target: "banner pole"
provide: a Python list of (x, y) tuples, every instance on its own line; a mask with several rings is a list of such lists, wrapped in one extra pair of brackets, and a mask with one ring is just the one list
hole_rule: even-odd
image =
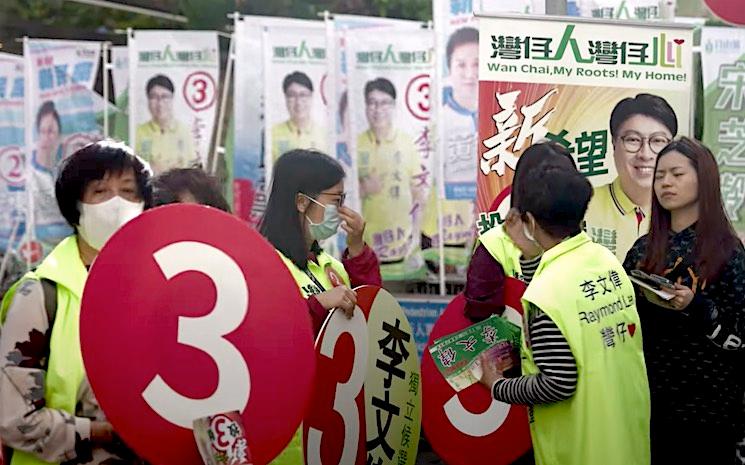
[(224, 121), (226, 117), (226, 107), (228, 96), (228, 92), (230, 88), (232, 81), (233, 68), (235, 56), (234, 50), (235, 44), (235, 35), (231, 33), (225, 77), (223, 83), (222, 93), (218, 118), (218, 122), (215, 141), (215, 148), (212, 156), (211, 165), (209, 171), (213, 176), (216, 172), (217, 168), (217, 163), (220, 153), (224, 153), (224, 147), (222, 146)]
[(111, 68), (111, 64), (109, 58), (110, 42), (103, 42), (102, 45), (103, 81), (103, 97), (104, 101), (103, 122), (103, 134), (105, 139), (109, 139), (109, 73)]

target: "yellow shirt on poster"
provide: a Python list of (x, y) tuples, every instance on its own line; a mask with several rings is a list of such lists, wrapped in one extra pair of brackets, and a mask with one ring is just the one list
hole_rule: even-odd
[(199, 159), (195, 151), (192, 133), (186, 125), (175, 120), (169, 128), (163, 129), (152, 120), (138, 126), (136, 132), (135, 153), (149, 162), (155, 174), (158, 174), (172, 168), (183, 168), (191, 165)]
[(647, 233), (649, 229), (649, 214), (631, 200), (622, 189), (619, 178), (612, 183), (595, 188), (585, 217), (586, 231), (593, 241), (604, 246), (616, 255), (619, 261), (623, 262), (628, 252), (639, 237)]
[(413, 231), (412, 210), (414, 206), (414, 197), (412, 192), (416, 183), (414, 176), (420, 167), (420, 156), (412, 137), (400, 131), (396, 131), (386, 140), (377, 141), (374, 134), (370, 129), (357, 136), (358, 173), (361, 185), (377, 184), (379, 190), (375, 192), (361, 192), (362, 200), (362, 214), (366, 221), (365, 240), (374, 250), (382, 262), (393, 262), (402, 260), (412, 251), (414, 242), (412, 235)]
[(320, 151), (324, 153), (328, 151), (327, 136), (326, 131), (321, 127), (312, 123), (305, 129), (301, 129), (294, 125), (289, 119), (272, 127), (271, 134), (271, 145), (272, 161), (275, 162), (282, 154), (295, 149), (312, 149)]

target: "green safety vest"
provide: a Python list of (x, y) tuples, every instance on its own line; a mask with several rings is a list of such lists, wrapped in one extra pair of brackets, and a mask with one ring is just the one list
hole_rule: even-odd
[[(309, 260), (307, 272), (302, 270), (280, 252), (277, 251), (292, 275), (302, 293), (303, 297), (307, 298), (313, 295), (321, 293), (341, 284), (351, 287), (348, 275), (341, 262), (340, 262), (325, 252), (318, 254), (316, 261)], [(332, 278), (338, 282), (332, 282)]]
[(538, 307), (554, 321), (568, 342), (577, 365), (578, 375), (576, 391), (571, 398), (559, 402), (532, 406), (530, 410), (531, 431), (537, 465), (646, 465), (650, 463), (650, 397), (642, 344), (642, 333), (636, 307), (634, 289), (623, 268), (614, 255), (603, 246), (593, 243), (587, 234), (581, 233), (545, 252), (536, 274), (523, 297), (526, 333), (522, 343), (522, 369), (525, 376), (540, 372), (534, 361), (527, 333), (529, 314)]
[[(80, 258), (76, 236), (72, 235), (63, 240), (40, 265), (36, 270), (28, 273), (10, 288), (4, 297), (0, 309), (0, 322), (4, 322), (11, 303), (19, 284), (28, 279), (47, 279), (56, 283), (57, 295), (57, 308), (49, 342), (50, 346), (45, 385), (45, 393), (46, 407), (65, 411), (74, 416), (78, 396), (78, 392), (85, 375), (79, 340), (79, 319), (81, 298), (88, 272)], [(10, 465), (41, 465), (50, 463), (38, 459), (35, 455), (15, 450)]]
[[(277, 251), (295, 280), (304, 298), (329, 290), (340, 284), (351, 287), (348, 275), (341, 262), (324, 252), (317, 255), (317, 261), (308, 260), (308, 273), (302, 270), (280, 252)], [(302, 426), (296, 433), (286, 448), (269, 465), (304, 465), (304, 457), (302, 443)]]
[(499, 225), (489, 230), (479, 237), (479, 241), (502, 267), (506, 276), (521, 279), (522, 277), (520, 262), (521, 251), (512, 241), (504, 231), (503, 226)]

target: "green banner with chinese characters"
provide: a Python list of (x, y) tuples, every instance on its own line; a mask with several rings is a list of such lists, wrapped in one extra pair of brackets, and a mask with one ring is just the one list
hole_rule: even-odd
[(704, 143), (711, 149), (719, 164), (722, 195), (726, 211), (741, 238), (745, 237), (745, 213), (743, 207), (745, 200), (745, 30), (740, 28), (716, 27), (706, 27), (702, 33), (702, 67), (704, 87)]
[(675, 137), (690, 134), (693, 74), (692, 27), (659, 23), (642, 24), (583, 19), (484, 17), (479, 22), (479, 100), (478, 208), (481, 213), (476, 223), (480, 234), (503, 221), (509, 209), (511, 185), (518, 159), (529, 146), (543, 139), (553, 140), (565, 146), (574, 158), (577, 167), (594, 185), (594, 194), (586, 216), (586, 230), (593, 240), (607, 247), (622, 261), (635, 241), (648, 231), (656, 154)]

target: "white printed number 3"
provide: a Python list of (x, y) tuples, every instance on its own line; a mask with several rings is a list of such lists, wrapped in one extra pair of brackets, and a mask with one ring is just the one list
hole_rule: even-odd
[[(356, 307), (354, 311), (354, 315), (350, 320), (339, 310), (334, 311), (328, 324), (321, 345), (320, 352), (324, 357), (332, 358), (336, 344), (342, 334), (347, 333), (352, 337), (354, 345), (354, 354), (353, 365), (349, 380), (345, 383), (336, 385), (333, 408), (342, 417), (344, 424), (344, 440), (342, 453), (339, 461), (340, 465), (354, 464), (356, 460), (360, 429), (359, 413), (355, 399), (363, 388), (366, 375), (368, 354), (368, 341), (366, 320), (360, 308)], [(307, 465), (322, 465), (321, 454), (322, 431), (311, 427), (308, 431)]]
[(209, 397), (201, 399), (188, 398), (175, 390), (157, 374), (142, 393), (143, 398), (156, 413), (169, 422), (191, 430), (193, 419), (234, 410), (243, 411), (248, 402), (250, 391), (250, 376), (248, 366), (241, 352), (223, 337), (237, 329), (243, 321), (248, 310), (248, 290), (243, 272), (233, 259), (222, 251), (212, 246), (198, 242), (183, 241), (171, 244), (158, 250), (153, 257), (168, 281), (180, 273), (191, 271), (203, 273), (212, 281), (216, 289), (215, 305), (209, 314), (198, 317), (180, 316), (178, 322), (178, 342), (202, 351), (211, 357), (217, 366), (218, 374), (217, 388)]

